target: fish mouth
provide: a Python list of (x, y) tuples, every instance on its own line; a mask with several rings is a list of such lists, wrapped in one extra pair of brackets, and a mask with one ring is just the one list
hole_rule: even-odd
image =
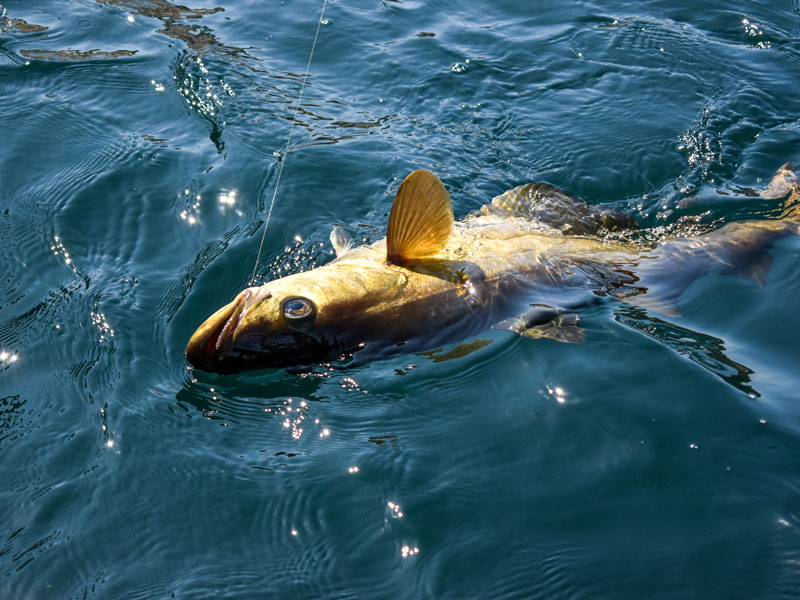
[(231, 356), (234, 349), (235, 333), (249, 306), (269, 296), (268, 292), (259, 288), (249, 288), (239, 293), (234, 300), (211, 315), (194, 333), (187, 344), (185, 353), (187, 360), (191, 365), (204, 371), (225, 372), (231, 372), (237, 370), (233, 365), (227, 365), (225, 360), (226, 356)]

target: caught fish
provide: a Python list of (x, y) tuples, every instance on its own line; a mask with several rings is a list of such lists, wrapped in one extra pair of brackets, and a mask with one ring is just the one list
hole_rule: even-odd
[(692, 281), (711, 273), (738, 275), (763, 285), (771, 260), (769, 249), (782, 237), (800, 234), (800, 183), (791, 163), (785, 164), (760, 195), (764, 199), (783, 200), (780, 218), (734, 222), (707, 233), (676, 235), (654, 243), (635, 233), (634, 217), (606, 207), (591, 205), (545, 183), (530, 183), (505, 192), (463, 220), (455, 223), (450, 198), (442, 182), (428, 170), (412, 172), (399, 187), (390, 214), (386, 238), (369, 245), (354, 248), (344, 229), (336, 228), (330, 237), (338, 256), (326, 265), (242, 290), (234, 300), (210, 316), (193, 334), (186, 348), (186, 357), (193, 366), (208, 372), (230, 373), (259, 368), (278, 368), (351, 359), (362, 362), (401, 353), (419, 352), (464, 339), (491, 328), (508, 329), (526, 337), (569, 342), (583, 341), (577, 310), (608, 298), (668, 316), (678, 316), (677, 299)]

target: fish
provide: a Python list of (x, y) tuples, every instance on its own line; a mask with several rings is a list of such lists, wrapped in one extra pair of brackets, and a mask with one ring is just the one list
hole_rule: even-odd
[[(606, 206), (587, 203), (547, 183), (529, 183), (510, 189), (456, 223), (450, 197), (439, 177), (425, 169), (415, 170), (402, 181), (392, 205), (384, 240), (356, 247), (344, 228), (336, 227), (330, 237), (337, 256), (327, 264), (244, 289), (197, 328), (185, 348), (187, 363), (203, 371), (225, 374), (255, 369), (295, 368), (312, 365), (362, 363), (401, 354), (429, 351), (444, 344), (462, 341), (490, 329), (506, 329), (524, 337), (570, 343), (585, 340), (579, 310), (600, 302), (615, 301), (668, 317), (679, 317), (678, 299), (690, 283), (709, 274), (741, 276), (763, 286), (772, 259), (769, 249), (783, 237), (800, 234), (800, 183), (793, 163), (784, 164), (758, 196), (779, 203), (777, 217), (730, 222), (714, 230), (698, 232), (690, 229), (654, 238), (637, 229), (635, 217)], [(457, 356), (484, 344), (476, 340)]]

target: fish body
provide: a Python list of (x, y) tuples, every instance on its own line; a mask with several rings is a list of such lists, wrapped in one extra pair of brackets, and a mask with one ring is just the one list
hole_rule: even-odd
[(583, 336), (573, 310), (607, 296), (668, 315), (677, 314), (676, 299), (691, 281), (710, 272), (743, 275), (762, 284), (769, 262), (768, 248), (783, 235), (798, 234), (800, 187), (791, 164), (781, 168), (763, 195), (771, 199), (789, 196), (786, 213), (782, 219), (733, 223), (698, 237), (676, 237), (655, 245), (635, 235), (623, 235), (636, 227), (632, 217), (607, 208), (589, 205), (547, 184), (527, 184), (506, 192), (460, 222), (454, 222), (449, 197), (440, 181), (430, 171), (415, 171), (403, 182), (393, 205), (386, 238), (372, 244), (352, 249), (340, 230), (331, 236), (339, 256), (326, 265), (243, 290), (234, 300), (207, 319), (190, 339), (185, 353), (190, 363), (199, 369), (225, 373), (257, 368), (305, 365), (353, 357), (363, 360), (429, 349), (474, 335), (491, 327), (507, 328), (528, 337), (580, 342)]

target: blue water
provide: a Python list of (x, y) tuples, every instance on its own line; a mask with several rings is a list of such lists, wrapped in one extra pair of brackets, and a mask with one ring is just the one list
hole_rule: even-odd
[[(182, 351), (195, 326), (248, 284), (322, 4), (316, 1), (152, 0), (0, 0), (0, 246), (5, 257), (0, 282), (0, 598), (800, 598), (800, 238), (779, 241), (766, 285), (719, 275), (698, 280), (680, 297), (681, 318), (668, 318), (610, 302), (583, 310), (584, 344), (537, 342), (496, 330), (480, 335), (493, 343), (458, 359), (413, 355), (303, 377), (276, 370), (219, 377), (188, 369)], [(672, 228), (697, 217), (705, 225), (774, 215), (775, 206), (752, 196), (782, 163), (800, 159), (800, 5), (797, 0), (592, 2), (328, 1), (258, 271), (259, 282), (313, 267), (333, 258), (327, 235), (339, 223), (365, 242), (381, 238), (398, 181), (415, 168), (431, 168), (445, 181), (458, 219), (504, 190), (534, 179), (547, 181), (591, 202), (633, 211), (642, 226)]]

